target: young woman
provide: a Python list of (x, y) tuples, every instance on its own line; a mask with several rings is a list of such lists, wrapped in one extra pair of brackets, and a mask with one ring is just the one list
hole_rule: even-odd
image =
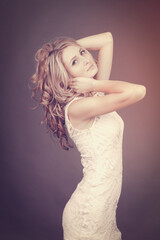
[[(116, 81), (108, 80), (111, 72), (113, 49), (113, 40), (111, 32), (104, 33), (87, 37), (76, 41), (69, 38), (62, 38), (58, 39), (53, 43), (48, 43), (36, 52), (36, 58), (37, 64), (36, 73), (32, 76), (31, 81), (36, 85), (33, 89), (33, 97), (36, 97), (36, 93), (40, 90), (41, 95), (39, 103), (43, 106), (45, 114), (45, 119), (48, 126), (59, 139), (61, 146), (65, 149), (69, 149), (69, 144), (66, 129), (79, 150), (83, 167), (83, 177), (72, 195), (66, 205), (63, 214), (63, 220), (64, 240), (121, 240), (121, 234), (116, 224), (116, 210), (121, 191), (122, 177), (122, 149), (123, 121), (116, 111), (139, 101), (145, 96), (146, 91), (144, 86), (121, 81)], [(96, 62), (87, 50), (94, 50), (98, 51), (98, 59)]]

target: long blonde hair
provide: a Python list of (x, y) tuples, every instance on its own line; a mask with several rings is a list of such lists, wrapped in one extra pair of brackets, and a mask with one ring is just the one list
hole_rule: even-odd
[[(64, 106), (69, 102), (75, 97), (84, 95), (85, 94), (77, 94), (73, 90), (69, 88), (68, 83), (69, 79), (71, 78), (70, 74), (66, 70), (62, 61), (62, 52), (65, 47), (74, 45), (79, 46), (75, 40), (71, 38), (58, 38), (54, 43), (50, 42), (45, 44), (37, 51), (35, 55), (35, 59), (37, 64), (36, 67), (36, 71), (30, 79), (31, 83), (35, 86), (32, 89), (32, 97), (39, 102), (38, 106), (42, 105), (44, 110), (44, 119), (42, 123), (46, 122), (47, 126), (53, 133), (55, 135), (59, 138), (59, 142), (63, 149), (68, 150), (71, 146), (69, 143), (65, 125)], [(92, 94), (86, 94), (84, 96), (89, 96)], [(40, 91), (40, 96), (38, 95)], [(39, 96), (39, 99), (36, 97)]]

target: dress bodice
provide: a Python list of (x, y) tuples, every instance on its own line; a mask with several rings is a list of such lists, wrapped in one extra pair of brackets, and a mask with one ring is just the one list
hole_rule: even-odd
[[(92, 181), (96, 181), (95, 177), (97, 176), (102, 179), (103, 178), (108, 176), (114, 172), (113, 170), (121, 171), (123, 166), (119, 163), (122, 152), (122, 142), (123, 130), (124, 126), (123, 121), (116, 111), (112, 112), (100, 116), (96, 116), (91, 127), (81, 130), (74, 127), (69, 120), (68, 115), (68, 108), (71, 103), (79, 98), (75, 98), (65, 107), (65, 113), (66, 125), (69, 135), (74, 142), (81, 156), (81, 161), (83, 168), (84, 177), (88, 178), (88, 180)], [(117, 162), (119, 166), (118, 169)], [(93, 179), (91, 178), (93, 175)]]

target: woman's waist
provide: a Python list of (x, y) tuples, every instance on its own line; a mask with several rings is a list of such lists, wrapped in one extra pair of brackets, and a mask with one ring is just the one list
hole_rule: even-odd
[(122, 176), (122, 170), (120, 169), (117, 171), (100, 171), (102, 172), (94, 171), (90, 171), (84, 172), (83, 170), (83, 177), (81, 181), (79, 182), (78, 186), (83, 188), (86, 189), (90, 187), (101, 187), (103, 188), (114, 184), (114, 183), (118, 185), (121, 184)]
[(116, 176), (120, 174), (122, 174), (122, 158), (120, 157), (115, 157), (115, 159), (105, 158), (101, 157), (103, 158), (95, 159), (97, 160), (90, 158), (91, 159), (82, 158), (81, 161), (83, 168), (83, 175), (85, 179), (95, 179), (95, 180), (103, 177), (107, 178), (111, 178)]
[(121, 187), (122, 183), (121, 179), (119, 179), (118, 183), (115, 181), (109, 181), (105, 182), (101, 181), (88, 181), (88, 179), (83, 178), (81, 181), (77, 186), (71, 197), (72, 200), (74, 200), (82, 202), (82, 200), (84, 200), (83, 202), (88, 202), (89, 199), (102, 199), (100, 200), (106, 199), (106, 200), (111, 198), (116, 199), (118, 199), (120, 195), (121, 191)]

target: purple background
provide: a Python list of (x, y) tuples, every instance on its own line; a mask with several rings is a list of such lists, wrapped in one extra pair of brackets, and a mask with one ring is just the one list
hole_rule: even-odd
[(61, 218), (63, 209), (71, 194), (82, 177), (82, 169), (79, 155), (76, 149), (67, 152), (61, 149), (55, 139), (46, 133), (46, 128), (40, 125), (43, 114), (41, 110), (32, 111), (29, 107), (35, 105), (30, 99), (31, 92), (28, 88), (28, 80), (35, 70), (34, 55), (36, 51), (42, 44), (59, 36), (70, 36), (76, 39), (90, 35), (108, 31), (113, 32), (114, 42), (114, 57), (111, 78), (143, 84), (147, 87), (147, 95), (144, 100), (119, 112), (125, 122), (123, 153), (124, 172), (122, 192), (117, 213), (117, 223), (123, 235), (123, 240), (156, 240), (160, 239), (159, 229), (160, 225), (160, 147), (159, 143), (160, 127), (159, 99), (160, 77), (160, 6), (159, 1), (137, 0), (132, 1), (114, 0), (103, 1), (87, 0), (52, 1), (46, 0), (12, 0), (5, 0), (1, 3), (1, 51), (1, 79), (0, 83), (1, 123), (1, 140), (0, 179), (1, 188), (0, 219), (0, 239), (5, 240), (62, 240), (62, 233)]

